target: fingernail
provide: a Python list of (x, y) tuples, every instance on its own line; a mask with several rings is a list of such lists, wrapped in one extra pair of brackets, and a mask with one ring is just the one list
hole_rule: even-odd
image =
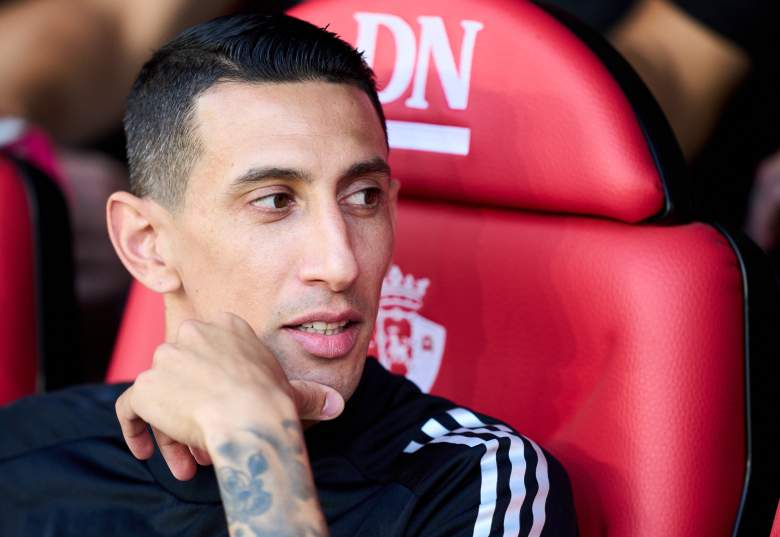
[(332, 392), (328, 391), (326, 394), (325, 402), (321, 411), (322, 419), (329, 419), (335, 417), (340, 411), (339, 407), (340, 405), (338, 399), (339, 399), (338, 395)]

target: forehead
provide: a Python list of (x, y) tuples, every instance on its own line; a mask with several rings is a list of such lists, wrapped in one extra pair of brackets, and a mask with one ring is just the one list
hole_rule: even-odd
[(224, 178), (258, 166), (289, 166), (307, 169), (315, 173), (327, 173), (340, 167), (348, 167), (356, 161), (387, 156), (386, 144), (381, 124), (368, 96), (352, 85), (323, 82), (265, 83), (218, 83), (198, 98), (195, 108), (195, 127), (200, 146), (200, 153), (194, 171), (208, 173), (213, 181), (216, 175)]

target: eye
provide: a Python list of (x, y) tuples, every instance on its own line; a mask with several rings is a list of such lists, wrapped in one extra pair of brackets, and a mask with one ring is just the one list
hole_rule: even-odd
[(378, 205), (381, 199), (382, 192), (380, 188), (374, 187), (369, 187), (356, 192), (347, 197), (345, 201), (350, 204), (368, 208), (372, 208)]
[(256, 199), (251, 202), (254, 206), (265, 209), (278, 210), (288, 208), (292, 202), (290, 194), (278, 192), (279, 193), (270, 194)]

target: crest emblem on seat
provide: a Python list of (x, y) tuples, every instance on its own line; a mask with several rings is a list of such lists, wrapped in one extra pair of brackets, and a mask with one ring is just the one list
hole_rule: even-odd
[(374, 354), (385, 368), (392, 372), (403, 375), (416, 384), (423, 392), (428, 392), (435, 382), (440, 366), (446, 339), (446, 328), (420, 315), (419, 311), (423, 304), (423, 299), (430, 283), (428, 278), (416, 278), (410, 274), (405, 275), (397, 265), (392, 265), (383, 282), (379, 308), (374, 335), (369, 352)]

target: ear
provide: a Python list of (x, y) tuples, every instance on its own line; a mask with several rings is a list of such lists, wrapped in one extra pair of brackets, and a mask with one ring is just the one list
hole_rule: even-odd
[(158, 293), (171, 293), (181, 288), (181, 279), (169, 256), (165, 255), (167, 251), (165, 231), (170, 227), (168, 211), (150, 199), (140, 198), (127, 192), (116, 192), (109, 197), (106, 210), (108, 232), (115, 251), (127, 270), (146, 287)]
[(393, 230), (394, 232), (396, 228), (397, 214), (397, 205), (398, 195), (400, 188), (400, 181), (394, 178), (391, 178), (389, 187), (389, 206), (391, 221)]

